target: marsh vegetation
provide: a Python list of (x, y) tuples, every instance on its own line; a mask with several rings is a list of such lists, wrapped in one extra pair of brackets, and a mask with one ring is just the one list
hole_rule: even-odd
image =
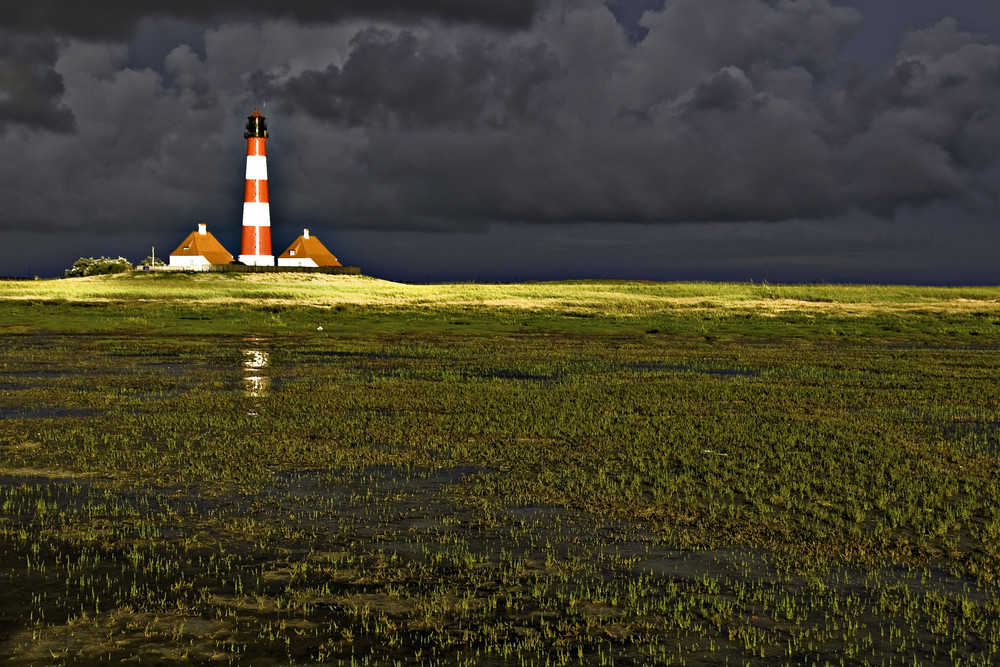
[(264, 664), (734, 664), (996, 664), (1000, 657), (1000, 386), (1000, 289), (585, 282), (512, 285), (404, 285), (340, 276), (133, 276), (0, 285), (0, 656), (12, 664), (181, 661)]

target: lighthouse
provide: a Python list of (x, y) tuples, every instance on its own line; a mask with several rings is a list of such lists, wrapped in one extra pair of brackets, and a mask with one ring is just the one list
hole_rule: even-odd
[(241, 245), (239, 261), (247, 265), (261, 265), (274, 266), (275, 262), (271, 247), (270, 220), (268, 197), (266, 157), (265, 147), (268, 134), (264, 116), (255, 108), (249, 117), (244, 135), (247, 140), (247, 155)]

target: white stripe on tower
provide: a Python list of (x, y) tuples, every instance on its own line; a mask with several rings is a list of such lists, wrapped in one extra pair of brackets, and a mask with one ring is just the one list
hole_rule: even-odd
[(269, 204), (265, 202), (245, 202), (243, 210), (243, 225), (255, 227), (270, 227), (269, 210)]
[(266, 155), (247, 155), (246, 180), (267, 180), (267, 176)]

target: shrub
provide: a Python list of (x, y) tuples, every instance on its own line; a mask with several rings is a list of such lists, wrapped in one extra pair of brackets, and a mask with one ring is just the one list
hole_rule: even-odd
[(111, 258), (101, 256), (100, 258), (88, 258), (82, 257), (75, 261), (71, 268), (65, 270), (65, 277), (75, 277), (121, 273), (127, 272), (132, 270), (132, 264), (125, 257)]

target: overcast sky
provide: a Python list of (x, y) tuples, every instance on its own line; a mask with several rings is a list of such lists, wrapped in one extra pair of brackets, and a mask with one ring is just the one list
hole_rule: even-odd
[(1000, 4), (995, 0), (433, 0), (149, 0), (31, 1), (0, 4), (0, 275), (58, 275), (79, 256), (168, 254), (201, 222), (238, 255), (243, 193), (246, 116), (258, 105), (267, 117), (272, 240), (277, 255), (307, 226), (346, 264), (361, 266), (366, 274), (398, 280), (510, 280), (590, 277), (1000, 284)]

